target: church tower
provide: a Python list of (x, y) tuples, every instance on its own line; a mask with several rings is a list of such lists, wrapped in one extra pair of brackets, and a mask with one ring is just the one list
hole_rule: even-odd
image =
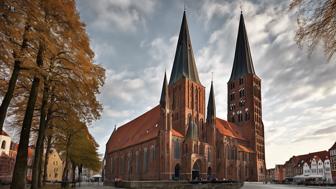
[[(197, 68), (195, 62), (191, 41), (189, 33), (188, 25), (185, 11), (184, 11), (175, 56), (172, 70), (168, 87), (169, 93), (170, 105), (172, 112), (172, 125), (174, 129), (186, 136), (189, 125), (195, 125), (198, 131), (201, 131), (204, 126), (205, 104), (205, 87), (201, 83), (199, 79)], [(202, 134), (202, 132), (197, 132), (197, 138), (199, 139)], [(192, 120), (193, 124), (190, 123)]]
[(263, 120), (262, 122), (261, 80), (255, 73), (245, 26), (243, 14), (241, 12), (236, 45), (235, 54), (231, 76), (227, 84), (228, 92), (228, 110), (227, 119), (241, 127), (245, 138), (249, 141), (249, 145), (254, 151), (253, 157), (250, 158), (253, 167), (250, 172), (251, 177), (248, 179), (255, 181), (264, 181), (266, 172), (265, 163), (264, 133)]

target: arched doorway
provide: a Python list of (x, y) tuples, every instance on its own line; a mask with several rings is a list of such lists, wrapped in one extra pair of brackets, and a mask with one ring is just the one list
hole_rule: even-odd
[(200, 178), (200, 174), (201, 164), (200, 160), (197, 160), (194, 164), (192, 168), (192, 180), (199, 180)]
[(180, 177), (180, 164), (176, 164), (175, 169), (174, 175), (174, 179), (177, 179), (177, 181)]
[(208, 177), (211, 176), (211, 171), (212, 171), (211, 167), (208, 167), (207, 173)]

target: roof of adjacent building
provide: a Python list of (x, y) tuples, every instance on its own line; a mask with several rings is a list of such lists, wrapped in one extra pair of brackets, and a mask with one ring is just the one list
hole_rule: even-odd
[(243, 140), (247, 140), (243, 137), (241, 129), (236, 125), (235, 124), (219, 118), (216, 118), (216, 127), (217, 129), (222, 135), (227, 136), (238, 139)]
[(154, 138), (158, 136), (159, 127), (160, 111), (160, 107), (159, 105), (148, 111), (142, 115), (131, 121), (118, 128), (115, 132), (113, 132), (107, 144), (107, 151), (110, 152), (144, 142)]
[(241, 12), (238, 31), (238, 35), (237, 37), (235, 53), (233, 66), (231, 74), (229, 81), (232, 81), (238, 79), (243, 76), (247, 74), (255, 74), (250, 48), (247, 34), (245, 26), (243, 14)]
[(328, 151), (317, 151), (319, 152), (315, 152), (301, 155), (295, 156), (294, 156), (288, 161), (293, 161), (294, 166), (297, 167), (302, 167), (304, 163), (306, 163), (310, 164), (310, 162), (314, 157), (317, 160), (321, 159), (323, 161), (327, 159), (329, 159), (329, 155)]
[(9, 136), (5, 131), (1, 130), (0, 133), (0, 135), (7, 136)]
[(331, 148), (328, 150), (335, 149), (336, 149), (336, 141)]
[(195, 62), (192, 46), (190, 37), (189, 32), (186, 15), (185, 11), (184, 10), (182, 22), (181, 26), (177, 45), (175, 55), (173, 66), (170, 78), (169, 84), (172, 84), (181, 79), (184, 78), (188, 79), (200, 84), (200, 82), (197, 69)]

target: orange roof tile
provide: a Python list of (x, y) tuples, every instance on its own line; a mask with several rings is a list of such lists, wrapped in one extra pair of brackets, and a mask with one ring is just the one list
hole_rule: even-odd
[(248, 152), (249, 153), (253, 153), (254, 151), (250, 148), (247, 147), (240, 144), (238, 144), (238, 151)]
[(160, 115), (160, 106), (158, 105), (152, 109), (142, 115), (127, 123), (121, 126), (114, 132), (112, 134), (107, 144), (107, 152), (111, 152), (117, 150), (137, 144), (141, 143), (154, 138), (158, 136)]
[(172, 129), (172, 135), (175, 136), (180, 137), (184, 137), (182, 134), (174, 129)]
[(243, 140), (247, 140), (242, 136), (242, 134), (240, 130), (237, 125), (234, 124), (222, 119), (218, 118), (216, 118), (216, 127), (217, 129), (222, 135)]
[(311, 159), (316, 158), (316, 160), (322, 159), (323, 162), (325, 159), (329, 159), (329, 155), (328, 151), (317, 151), (319, 152), (315, 152), (307, 154), (297, 156), (293, 156), (294, 164), (296, 166), (302, 166), (303, 163), (306, 162), (309, 164)]

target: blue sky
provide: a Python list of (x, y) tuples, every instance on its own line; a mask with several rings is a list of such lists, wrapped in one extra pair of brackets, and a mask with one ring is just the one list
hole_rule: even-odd
[(90, 127), (90, 131), (100, 145), (99, 152), (104, 153), (106, 143), (115, 125), (119, 126), (140, 115), (159, 103), (161, 86), (165, 68), (169, 77), (173, 62), (174, 55), (185, 2), (190, 33), (197, 66), (202, 84), (206, 87), (207, 94), (210, 86), (211, 72), (214, 72), (214, 83), (218, 117), (226, 119), (227, 93), (226, 84), (229, 78), (232, 66), (240, 12), (240, 3), (243, 10), (255, 69), (257, 74), (262, 80), (263, 119), (265, 126), (266, 148), (266, 160), (268, 168), (285, 162), (291, 156), (330, 148), (336, 138), (336, 81), (334, 72), (336, 68), (335, 59), (327, 63), (323, 55), (323, 50), (317, 49), (309, 58), (306, 50), (298, 48), (294, 40), (296, 27), (296, 21), (295, 12), (288, 12), (289, 1), (267, 0), (239, 1), (232, 0), (224, 1), (209, 0), (195, 1), (189, 0), (181, 1), (173, 0), (169, 1), (159, 0), (79, 0), (77, 5), (82, 21), (86, 24), (92, 47), (96, 54), (95, 63), (103, 65), (106, 70), (106, 83), (99, 98), (104, 107), (102, 119), (93, 123)]

